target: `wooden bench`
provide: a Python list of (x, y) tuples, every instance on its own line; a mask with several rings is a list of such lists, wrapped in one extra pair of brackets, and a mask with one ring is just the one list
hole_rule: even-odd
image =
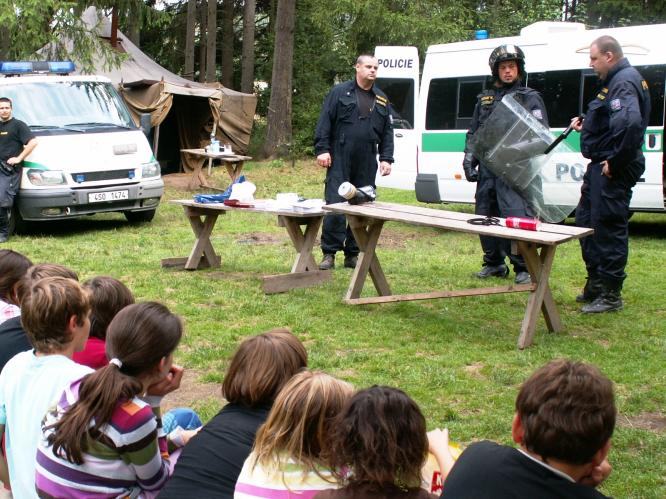
[[(466, 221), (479, 216), (468, 214), (436, 209), (390, 203), (375, 202), (359, 205), (340, 203), (324, 206), (323, 210), (346, 215), (360, 250), (359, 258), (344, 299), (345, 303), (353, 305), (495, 294), (517, 292), (530, 292), (517, 346), (522, 349), (532, 344), (540, 309), (550, 331), (557, 332), (562, 330), (561, 320), (549, 287), (549, 279), (557, 245), (593, 234), (592, 229), (542, 223), (539, 231), (531, 231), (492, 225), (488, 226), (471, 224)], [(532, 284), (511, 284), (507, 286), (478, 288), (454, 291), (442, 291), (397, 295), (392, 293), (376, 252), (376, 247), (385, 221), (390, 221), (438, 228), (477, 235), (485, 235), (511, 239), (514, 253), (519, 252), (524, 258), (532, 279)], [(360, 298), (368, 272), (379, 296)]]
[(278, 225), (286, 228), (297, 254), (290, 273), (266, 276), (263, 277), (263, 289), (267, 294), (284, 292), (296, 288), (311, 286), (331, 279), (331, 271), (320, 271), (312, 254), (312, 249), (324, 215), (322, 210), (302, 212), (272, 207), (264, 201), (256, 201), (254, 207), (240, 208), (217, 203), (198, 204), (192, 200), (174, 200), (170, 203), (182, 205), (195, 236), (195, 241), (189, 256), (163, 259), (161, 263), (163, 267), (179, 267), (189, 270), (219, 267), (221, 260), (213, 247), (210, 237), (219, 216), (234, 211), (239, 211), (277, 215)]
[(230, 177), (232, 183), (239, 177), (242, 171), (245, 161), (253, 159), (247, 156), (233, 154), (217, 153), (208, 152), (204, 149), (181, 149), (182, 154), (183, 153), (192, 155), (203, 159), (200, 163), (198, 162), (192, 173), (192, 176), (188, 185), (188, 190), (195, 190), (201, 187), (212, 188), (208, 183), (203, 173), (203, 166), (207, 157), (208, 161), (208, 176), (211, 176), (212, 160), (219, 160), (224, 163), (226, 170)]

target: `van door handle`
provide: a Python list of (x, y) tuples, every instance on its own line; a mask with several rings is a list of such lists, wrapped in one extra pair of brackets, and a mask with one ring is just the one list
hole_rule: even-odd
[(403, 137), (403, 134), (401, 133), (397, 133), (396, 132), (395, 137), (399, 138)]
[(654, 134), (648, 134), (648, 145), (650, 148), (654, 148), (656, 144), (656, 135)]

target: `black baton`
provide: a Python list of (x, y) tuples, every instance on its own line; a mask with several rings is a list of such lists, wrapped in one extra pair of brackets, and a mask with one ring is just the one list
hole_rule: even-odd
[[(571, 132), (574, 128), (574, 124), (572, 122), (563, 132), (558, 138), (557, 138), (545, 149), (544, 154), (546, 155), (550, 152), (562, 142)], [(584, 114), (578, 117), (579, 122), (584, 119)]]

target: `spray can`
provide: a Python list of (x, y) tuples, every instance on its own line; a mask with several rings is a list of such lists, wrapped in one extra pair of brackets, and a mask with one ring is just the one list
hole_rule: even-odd
[(506, 227), (522, 229), (525, 230), (536, 231), (540, 230), (540, 220), (532, 218), (514, 217), (506, 217), (504, 224)]
[(370, 185), (358, 188), (349, 182), (343, 182), (338, 189), (338, 194), (349, 202), (349, 204), (360, 204), (374, 201), (376, 198), (376, 193), (374, 188)]

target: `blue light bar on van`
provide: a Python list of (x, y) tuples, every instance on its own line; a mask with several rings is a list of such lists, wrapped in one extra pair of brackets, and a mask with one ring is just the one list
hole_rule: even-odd
[(488, 39), (488, 31), (484, 29), (480, 29), (475, 31), (475, 39), (477, 40), (481, 40)]
[(0, 74), (11, 75), (48, 73), (65, 74), (73, 72), (75, 69), (75, 64), (71, 61), (4, 61), (0, 63)]

